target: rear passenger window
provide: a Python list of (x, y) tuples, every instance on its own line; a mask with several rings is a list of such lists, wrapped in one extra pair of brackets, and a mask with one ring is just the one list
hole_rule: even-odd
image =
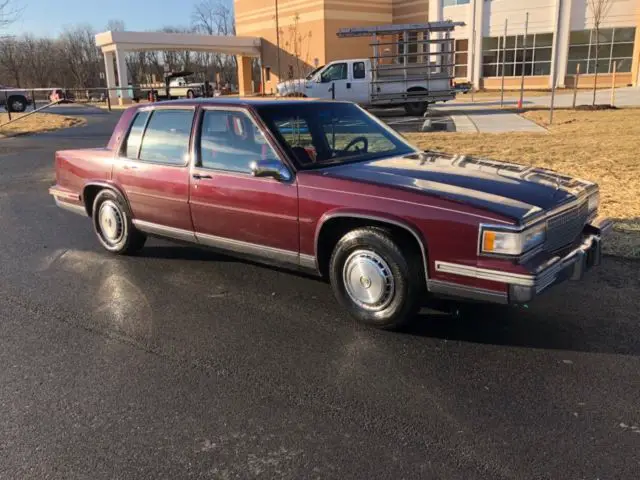
[(124, 152), (126, 157), (133, 159), (137, 159), (139, 149), (145, 124), (149, 115), (149, 111), (144, 111), (137, 114), (133, 122), (128, 136), (125, 143)]
[(278, 159), (277, 155), (265, 138), (262, 132), (249, 116), (242, 112), (217, 110), (206, 110), (203, 116), (200, 141), (200, 165), (205, 168), (238, 172), (249, 173), (251, 161), (268, 160)]
[(189, 143), (194, 110), (160, 109), (153, 112), (143, 136), (140, 152), (140, 160), (172, 165), (184, 165), (188, 162)]
[(355, 62), (353, 65), (353, 78), (356, 79), (364, 79), (366, 73), (365, 66), (364, 62)]

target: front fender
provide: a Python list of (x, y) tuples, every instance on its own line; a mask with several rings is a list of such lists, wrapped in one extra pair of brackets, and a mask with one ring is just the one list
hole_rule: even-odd
[(404, 229), (414, 237), (419, 245), (423, 260), (425, 276), (425, 280), (428, 281), (428, 248), (427, 241), (417, 226), (403, 219), (393, 215), (382, 212), (374, 212), (361, 209), (339, 208), (325, 213), (321, 216), (316, 225), (314, 240), (314, 252), (317, 257), (320, 245), (318, 245), (323, 226), (332, 220), (338, 218), (351, 218), (361, 220), (369, 220), (377, 224), (381, 223)]

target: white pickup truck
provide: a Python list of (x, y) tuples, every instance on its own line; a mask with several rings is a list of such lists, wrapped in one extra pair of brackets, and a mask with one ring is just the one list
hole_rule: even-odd
[(185, 77), (177, 77), (172, 79), (171, 79), (169, 84), (171, 97), (185, 98), (194, 98), (203, 96), (203, 87), (202, 83), (189, 83)]
[(407, 66), (395, 63), (377, 65), (374, 70), (370, 59), (351, 59), (331, 62), (305, 78), (286, 81), (277, 85), (278, 96), (301, 96), (315, 98), (343, 100), (351, 101), (366, 107), (388, 108), (403, 106), (409, 115), (422, 115), (431, 103), (456, 99), (456, 91), (450, 74), (437, 66)]

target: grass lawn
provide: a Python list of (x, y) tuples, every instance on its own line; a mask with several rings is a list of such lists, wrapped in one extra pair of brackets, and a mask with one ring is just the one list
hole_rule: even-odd
[(408, 138), (423, 149), (427, 149), (481, 156), (547, 168), (598, 182), (601, 190), (601, 206), (600, 213), (615, 220), (615, 230), (605, 247), (606, 253), (627, 257), (640, 258), (640, 109), (622, 109), (591, 112), (567, 110), (555, 110), (553, 126), (547, 124), (548, 110), (531, 110), (522, 115), (548, 129), (548, 133), (473, 134), (469, 133), (423, 133), (407, 134)]
[[(36, 133), (55, 130), (83, 124), (85, 121), (81, 118), (45, 113), (36, 113), (8, 125), (4, 125), (9, 121), (7, 113), (2, 113), (0, 116), (0, 135), (10, 136), (20, 134)], [(25, 113), (12, 113), (11, 117), (14, 120), (25, 115)]]

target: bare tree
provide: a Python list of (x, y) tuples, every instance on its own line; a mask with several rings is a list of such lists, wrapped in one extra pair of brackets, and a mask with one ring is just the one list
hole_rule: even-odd
[[(234, 11), (221, 0), (202, 0), (200, 3), (196, 4), (192, 13), (192, 25), (195, 31), (207, 35), (219, 35), (232, 36), (236, 34), (234, 15)], [(237, 62), (236, 57), (232, 55), (216, 54), (205, 54), (205, 58), (208, 72), (211, 60), (214, 64), (214, 70), (220, 72), (222, 77), (231, 80), (235, 78), (237, 67)]]
[(10, 78), (10, 82), (16, 87), (21, 87), (22, 70), (23, 58), (23, 50), (19, 41), (11, 38), (0, 40), (0, 66), (6, 71), (6, 75)]
[(74, 84), (79, 87), (86, 88), (94, 86), (99, 83), (99, 73), (101, 70), (101, 58), (99, 50), (95, 43), (95, 33), (91, 26), (87, 25), (81, 25), (72, 29), (68, 29), (63, 32), (60, 39), (61, 45), (63, 47), (62, 56), (66, 66), (69, 68)]
[(110, 19), (107, 23), (106, 27), (107, 31), (118, 32), (125, 31), (125, 23), (123, 20), (119, 19)]
[(595, 36), (595, 68), (594, 75), (593, 96), (592, 105), (596, 105), (596, 96), (597, 88), (599, 55), (600, 37), (601, 26), (611, 7), (613, 0), (588, 0), (589, 9), (593, 17), (593, 33)]
[(0, 29), (4, 28), (11, 24), (15, 22), (19, 15), (21, 11), (12, 7), (12, 0), (0, 0)]

